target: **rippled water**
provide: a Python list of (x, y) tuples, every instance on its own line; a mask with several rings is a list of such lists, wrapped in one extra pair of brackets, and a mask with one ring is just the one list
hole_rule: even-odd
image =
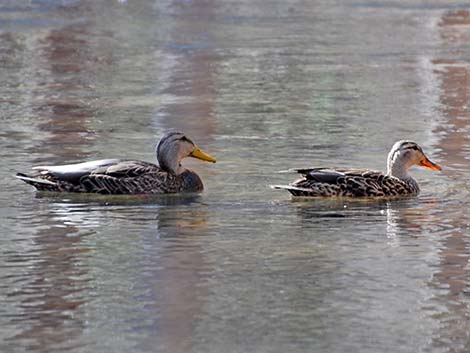
[[(470, 113), (470, 12), (466, 1), (211, 1), (14, 1), (0, 3), (0, 110), (2, 165), (0, 252), (0, 351), (5, 352), (418, 352), (467, 352), (470, 345), (469, 129)], [(187, 161), (202, 177), (207, 189), (200, 195), (142, 198), (38, 194), (12, 176), (42, 163), (68, 163), (97, 158), (120, 157), (154, 160), (154, 142), (168, 128), (183, 129), (219, 161), (216, 165)], [(406, 137), (420, 142), (431, 158), (444, 166), (443, 173), (414, 169), (423, 191), (419, 197), (391, 201), (293, 200), (286, 193), (269, 190), (268, 184), (291, 182), (296, 176), (276, 172), (293, 167), (343, 165), (384, 169), (386, 155), (393, 142)]]

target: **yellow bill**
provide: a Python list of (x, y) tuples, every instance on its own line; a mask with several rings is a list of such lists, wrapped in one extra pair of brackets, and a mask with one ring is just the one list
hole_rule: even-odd
[(437, 165), (439, 164), (434, 163), (431, 161), (425, 156), (420, 160), (419, 165), (433, 170), (442, 170), (441, 166)]
[(215, 163), (216, 161), (216, 159), (208, 154), (202, 151), (199, 147), (195, 145), (193, 150), (190, 155), (192, 157), (206, 161)]

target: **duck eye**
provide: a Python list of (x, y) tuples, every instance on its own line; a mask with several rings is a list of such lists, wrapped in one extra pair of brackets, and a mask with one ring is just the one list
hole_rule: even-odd
[(193, 144), (194, 146), (194, 142), (190, 139), (185, 136), (182, 136), (180, 139), (180, 141), (182, 141), (186, 142), (190, 144)]
[(416, 151), (420, 149), (416, 146), (409, 146), (404, 148), (405, 151), (412, 150), (416, 150)]

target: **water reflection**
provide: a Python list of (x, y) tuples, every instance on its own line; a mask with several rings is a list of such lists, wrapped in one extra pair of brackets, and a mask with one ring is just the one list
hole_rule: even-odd
[[(2, 219), (0, 270), (0, 295), (5, 299), (0, 318), (0, 351), (48, 351), (217, 352), (226, 351), (365, 352), (465, 352), (468, 345), (468, 145), (468, 101), (465, 78), (468, 74), (468, 12), (461, 3), (428, 4), (411, 0), (405, 7), (392, 2), (346, 2), (180, 1), (46, 1), (0, 3), (0, 33), (2, 153), (0, 198)], [(221, 162), (211, 169), (197, 163), (207, 187), (203, 194), (163, 198), (120, 198), (34, 194), (10, 176), (37, 163), (59, 163), (101, 157), (121, 157), (154, 160), (153, 144), (164, 128), (183, 129), (216, 152)], [(273, 194), (266, 186), (274, 181), (272, 171), (308, 164), (383, 167), (385, 153), (392, 142), (403, 137), (421, 141), (445, 164), (444, 176), (415, 171), (424, 191), (418, 198), (359, 202), (343, 200), (291, 201), (288, 195)]]
[[(96, 116), (96, 108), (93, 107), (94, 91), (93, 73), (99, 69), (98, 60), (92, 48), (89, 23), (70, 24), (59, 29), (53, 29), (43, 38), (39, 38), (32, 49), (36, 54), (31, 64), (38, 68), (36, 74), (28, 80), (28, 85), (35, 84), (31, 91), (33, 113), (38, 119), (37, 129), (48, 134), (48, 138), (41, 140), (40, 144), (31, 148), (31, 152), (41, 151), (48, 158), (48, 163), (58, 163), (73, 160), (79, 160), (87, 158), (90, 154), (83, 149), (94, 139), (94, 132), (88, 126), (90, 120)], [(54, 156), (51, 161), (48, 152), (57, 150), (57, 146), (61, 146), (61, 153), (49, 153)], [(33, 163), (42, 163), (44, 157), (39, 157)], [(81, 14), (86, 11), (82, 5), (79, 10)], [(76, 11), (72, 7), (70, 16)]]
[[(470, 191), (468, 184), (460, 183), (454, 192), (458, 194), (461, 201), (449, 202), (445, 211), (440, 216), (447, 226), (447, 230), (442, 240), (442, 245), (439, 270), (434, 275), (430, 285), (440, 290), (440, 295), (435, 298), (436, 302), (445, 306), (446, 310), (439, 314), (438, 318), (443, 322), (440, 335), (434, 338), (434, 345), (438, 347), (446, 347), (453, 346), (456, 351), (470, 346), (470, 341), (468, 335), (470, 331), (469, 308), (470, 279), (468, 275), (468, 265), (470, 261), (470, 248), (468, 211)], [(436, 130), (443, 135), (438, 144), (442, 158), (451, 168), (447, 173), (449, 179), (468, 178), (468, 153), (470, 149), (469, 129), (470, 115), (470, 106), (468, 85), (470, 74), (470, 64), (467, 58), (460, 56), (449, 56), (445, 53), (433, 58), (437, 77), (442, 89), (439, 98), (445, 123)], [(455, 44), (464, 45), (470, 41), (470, 10), (457, 10), (444, 12), (439, 23), (439, 34), (446, 47), (450, 47)]]
[[(215, 101), (216, 97), (215, 84), (216, 67), (219, 57), (212, 47), (213, 34), (208, 23), (195, 14), (203, 15), (203, 18), (214, 16), (215, 4), (212, 0), (200, 3), (188, 2), (183, 5), (176, 1), (170, 5), (177, 19), (170, 33), (169, 52), (175, 57), (175, 64), (170, 73), (168, 82), (163, 94), (170, 94), (173, 99), (159, 109), (156, 116), (157, 124), (169, 128), (177, 128), (183, 131), (188, 131), (197, 141), (206, 144), (211, 140), (216, 126), (215, 111)], [(207, 268), (202, 249), (197, 241), (193, 243), (191, 237), (208, 231), (205, 227), (207, 216), (204, 205), (199, 205), (199, 208), (186, 208), (183, 213), (170, 209), (164, 208), (160, 210), (157, 220), (159, 237), (177, 239), (175, 248), (171, 247), (167, 249), (168, 253), (162, 253), (160, 265), (162, 269), (153, 273), (154, 291), (159, 299), (156, 305), (159, 309), (159, 333), (162, 339), (161, 343), (166, 351), (183, 352), (191, 349), (190, 337), (194, 336), (194, 318), (201, 315), (206, 295), (201, 288), (201, 271)], [(154, 337), (142, 342), (142, 347), (150, 348), (155, 345)], [(181, 240), (184, 236), (190, 236), (185, 241)]]
[[(45, 352), (54, 349), (68, 349), (93, 344), (97, 347), (106, 347), (109, 343), (106, 339), (99, 343), (101, 333), (91, 335), (91, 341), (83, 339), (90, 319), (95, 326), (108, 325), (110, 331), (118, 329), (123, 321), (143, 337), (135, 342), (131, 340), (125, 344), (128, 349), (151, 350), (155, 347), (167, 351), (187, 351), (191, 342), (180, 338), (194, 335), (194, 318), (200, 316), (208, 290), (203, 285), (205, 274), (213, 269), (204, 257), (200, 237), (210, 233), (208, 208), (201, 201), (200, 195), (172, 195), (168, 197), (138, 198), (123, 197), (107, 198), (69, 194), (55, 195), (38, 193), (38, 200), (47, 202), (49, 218), (36, 220), (37, 233), (17, 243), (15, 250), (3, 251), (2, 278), (7, 300), (11, 305), (7, 328), (19, 326), (3, 345), (7, 352), (14, 345)], [(135, 226), (136, 234), (120, 234), (119, 229), (130, 222)], [(9, 271), (5, 274), (5, 269), (16, 267), (29, 265), (17, 273)], [(33, 243), (20, 249), (19, 245), (33, 238)], [(139, 288), (138, 292), (126, 290), (130, 287)], [(128, 311), (134, 312), (127, 317), (122, 315)], [(109, 309), (110, 315), (99, 316)], [(111, 262), (107, 257), (109, 253), (113, 254)], [(159, 335), (147, 335), (149, 330)], [(132, 309), (141, 306), (143, 311)], [(142, 320), (144, 313), (147, 319)]]
[[(440, 215), (435, 213), (441, 208), (442, 200), (436, 198), (424, 197), (405, 197), (401, 198), (367, 199), (367, 198), (355, 200), (347, 199), (317, 200), (299, 199), (294, 202), (298, 207), (298, 212), (304, 222), (310, 223), (332, 223), (333, 227), (341, 228), (342, 218), (348, 224), (355, 219), (360, 220), (366, 226), (372, 224), (386, 224), (386, 236), (391, 239), (396, 239), (402, 236), (420, 236), (428, 232), (444, 230), (442, 227), (445, 222), (441, 219)], [(354, 226), (360, 227), (362, 225), (358, 224)]]
[(207, 233), (207, 212), (203, 208), (198, 210), (186, 209), (176, 213), (170, 209), (161, 209), (158, 215), (158, 238), (163, 240), (162, 247), (158, 250), (159, 256), (158, 266), (147, 265), (149, 284), (156, 296), (152, 305), (158, 312), (156, 323), (159, 337), (149, 337), (141, 342), (140, 346), (150, 350), (155, 346), (156, 342), (164, 347), (164, 351), (172, 351), (179, 352), (190, 351), (192, 346), (191, 337), (195, 337), (196, 321), (203, 313), (209, 289), (204, 284), (206, 274), (213, 270), (213, 266), (206, 260), (199, 236)]
[[(169, 52), (174, 58), (175, 64), (170, 73), (166, 88), (160, 93), (172, 95), (173, 99), (161, 107), (157, 113), (158, 125), (162, 124), (166, 129), (175, 128), (190, 132), (198, 141), (202, 140), (206, 143), (214, 133), (216, 125), (215, 110), (216, 89), (215, 85), (217, 70), (217, 64), (220, 59), (213, 47), (214, 38), (209, 23), (203, 20), (203, 18), (214, 16), (216, 5), (214, 1), (205, 1), (201, 3), (189, 2), (182, 6), (178, 0), (169, 5), (173, 8), (177, 20), (169, 34)], [(202, 20), (199, 16), (203, 16)]]
[[(6, 93), (10, 104), (7, 114), (20, 117), (20, 124), (13, 123), (6, 131), (5, 135), (9, 141), (19, 140), (22, 144), (16, 153), (30, 156), (29, 163), (52, 162), (85, 158), (89, 154), (86, 149), (93, 137), (93, 132), (87, 126), (89, 120), (95, 116), (96, 111), (90, 103), (93, 93), (92, 73), (94, 65), (88, 24), (75, 22), (76, 15), (85, 11), (86, 5), (82, 4), (64, 9), (53, 6), (47, 9), (64, 19), (64, 26), (59, 29), (48, 28), (48, 21), (42, 22), (45, 27), (30, 35), (19, 32), (2, 32), (2, 47), (8, 47), (7, 51), (2, 51), (2, 61), (9, 69), (2, 75), (7, 81), (10, 88)], [(85, 343), (81, 338), (86, 325), (84, 305), (89, 301), (90, 276), (87, 264), (92, 248), (82, 243), (87, 234), (81, 229), (82, 223), (70, 222), (59, 213), (46, 216), (37, 206), (34, 210), (21, 212), (15, 233), (7, 237), (14, 240), (15, 247), (2, 253), (2, 269), (3, 293), (8, 304), (8, 335), (3, 344), (5, 352), (18, 348), (46, 352), (80, 346)], [(25, 9), (20, 6), (11, 10), (12, 18)], [(29, 116), (34, 117), (29, 124), (23, 123)]]
[(86, 264), (91, 248), (82, 245), (82, 235), (79, 235), (76, 227), (52, 220), (43, 222), (43, 227), (31, 238), (31, 242), (25, 240), (17, 242), (17, 251), (4, 252), (4, 268), (16, 268), (20, 263), (22, 267), (5, 277), (1, 280), (11, 285), (5, 295), (5, 300), (15, 306), (9, 317), (9, 325), (17, 326), (17, 331), (4, 342), (5, 351), (9, 351), (13, 347), (22, 346), (26, 349), (41, 352), (46, 352), (67, 347), (81, 336), (86, 324), (83, 318), (83, 306), (88, 300), (84, 294), (89, 288), (89, 276)]

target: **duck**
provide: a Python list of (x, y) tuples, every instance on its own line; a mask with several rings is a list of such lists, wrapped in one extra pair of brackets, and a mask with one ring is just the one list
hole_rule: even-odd
[(314, 168), (294, 169), (288, 170), (302, 174), (301, 178), (288, 185), (272, 185), (272, 189), (285, 189), (295, 196), (306, 197), (381, 197), (415, 195), (419, 193), (420, 189), (417, 181), (409, 175), (409, 168), (416, 165), (433, 170), (442, 170), (441, 166), (433, 162), (426, 156), (421, 147), (415, 142), (407, 140), (400, 140), (395, 143), (388, 154), (387, 163), (387, 173), (365, 169), (348, 169)]
[(16, 174), (17, 178), (33, 186), (39, 191), (89, 193), (114, 195), (125, 194), (166, 194), (196, 192), (201, 192), (204, 188), (201, 178), (193, 171), (182, 166), (181, 161), (188, 156), (205, 161), (215, 163), (216, 159), (202, 150), (186, 135), (182, 132), (173, 130), (165, 133), (159, 141), (156, 147), (156, 154), (158, 165), (140, 160), (112, 159), (105, 159), (73, 164), (32, 167), (33, 173), (29, 175), (21, 173)]

